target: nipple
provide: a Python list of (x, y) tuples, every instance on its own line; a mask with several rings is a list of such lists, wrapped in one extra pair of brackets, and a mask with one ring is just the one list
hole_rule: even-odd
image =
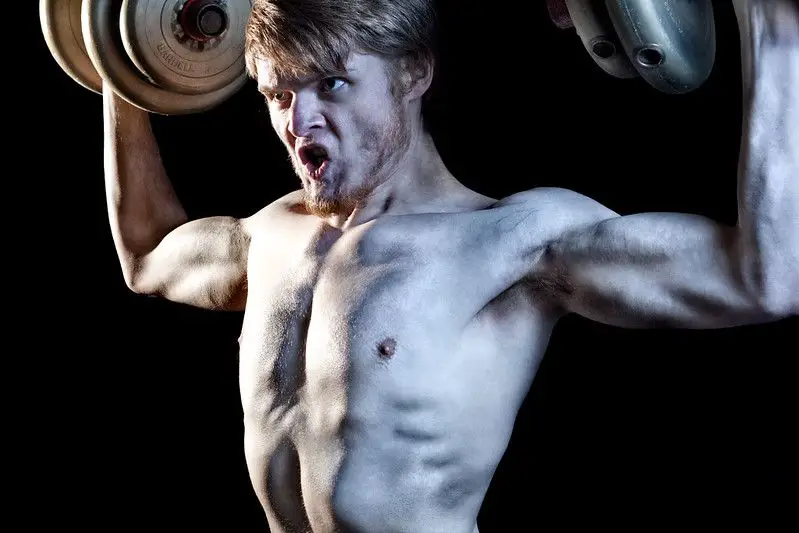
[(377, 345), (377, 351), (379, 356), (383, 359), (390, 359), (394, 355), (396, 347), (396, 341), (392, 338), (388, 337), (382, 341)]

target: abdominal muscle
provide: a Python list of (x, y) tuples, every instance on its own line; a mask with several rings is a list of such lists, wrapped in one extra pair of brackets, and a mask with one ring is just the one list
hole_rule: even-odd
[[(396, 322), (347, 320), (347, 324), (338, 323), (334, 314), (316, 313), (308, 325), (306, 342), (297, 353), (278, 362), (284, 369), (277, 373), (264, 362), (276, 357), (255, 351), (248, 353), (246, 340), (242, 347), (242, 387), (245, 410), (246, 457), (256, 493), (263, 504), (272, 532), (432, 532), (471, 533), (476, 530), (476, 517), (495, 468), (507, 445), (516, 413), (532, 379), (538, 356), (530, 357), (527, 337), (533, 335), (530, 321), (515, 348), (486, 334), (491, 319), (478, 320), (455, 338), (439, 327), (422, 332)], [(262, 332), (250, 330), (258, 345), (269, 347)], [(304, 362), (303, 379), (287, 367)], [(294, 389), (288, 394), (283, 379), (292, 374)], [(393, 340), (393, 350), (384, 349)]]

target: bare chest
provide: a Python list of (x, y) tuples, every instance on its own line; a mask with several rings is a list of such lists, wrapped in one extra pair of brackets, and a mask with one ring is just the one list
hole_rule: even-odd
[[(446, 405), (461, 406), (494, 379), (504, 381), (503, 388), (517, 395), (529, 377), (518, 369), (536, 365), (541, 343), (548, 337), (551, 324), (523, 287), (507, 286), (506, 274), (495, 266), (503, 258), (491, 256), (490, 246), (431, 228), (426, 232), (414, 233), (405, 228), (386, 226), (344, 234), (329, 229), (312, 231), (300, 238), (254, 243), (249, 268), (248, 302), (242, 335), (240, 384), (245, 415), (253, 426), (292, 431), (301, 427), (314, 434), (330, 434), (339, 431), (344, 420), (367, 424), (391, 409), (426, 397), (446, 411)], [(514, 378), (519, 387), (507, 385)]]
[[(251, 246), (248, 274), (248, 300), (241, 340), (240, 380), (248, 462), (255, 486), (267, 509), (281, 509), (276, 515), (295, 515), (295, 523), (302, 524), (301, 498), (311, 520), (321, 524), (346, 509), (362, 509), (366, 502), (341, 495), (386, 497), (402, 493), (407, 505), (449, 507), (469, 493), (477, 500), (510, 435), (515, 413), (527, 391), (552, 324), (522, 286), (510, 284), (501, 257), (491, 257), (490, 245), (428, 227), (413, 231), (388, 225), (346, 234), (312, 230), (302, 239), (273, 236)], [(439, 484), (419, 485), (419, 480), (441, 479)], [(346, 448), (348, 461), (341, 461)], [(362, 484), (370, 478), (368, 490)]]

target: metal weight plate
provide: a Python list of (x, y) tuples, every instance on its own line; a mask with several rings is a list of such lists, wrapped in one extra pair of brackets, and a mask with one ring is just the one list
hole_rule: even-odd
[(578, 35), (590, 55), (597, 65), (609, 74), (622, 79), (634, 78), (639, 74), (631, 64), (617, 36), (604, 4), (604, 0), (565, 0), (571, 20)]
[(81, 0), (40, 0), (39, 9), (40, 23), (45, 40), (51, 54), (62, 69), (74, 80), (82, 86), (98, 94), (102, 94), (102, 79), (94, 67), (85, 47), (81, 27)]
[(133, 63), (127, 54), (121, 41), (120, 25), (119, 27), (122, 0), (83, 0), (81, 19), (83, 33), (87, 51), (95, 68), (106, 83), (121, 97), (133, 105), (152, 113), (167, 115), (177, 115), (203, 112), (217, 106), (235, 94), (244, 84), (247, 78), (243, 75), (225, 87), (204, 94), (182, 94), (159, 87), (148, 81)]
[(607, 9), (623, 47), (633, 65), (647, 82), (660, 91), (671, 94), (685, 93), (696, 89), (706, 80), (712, 70), (715, 59), (716, 38), (712, 4), (710, 0), (606, 0)]
[(234, 82), (241, 76), (245, 76), (244, 43), (246, 24), (251, 8), (251, 0), (123, 0), (120, 17), (120, 29), (125, 49), (135, 65), (155, 83), (165, 89), (186, 94), (202, 94), (220, 89)]

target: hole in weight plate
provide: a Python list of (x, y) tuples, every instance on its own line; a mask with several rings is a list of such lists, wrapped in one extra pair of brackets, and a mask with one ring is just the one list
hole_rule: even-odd
[(662, 52), (657, 48), (653, 46), (649, 46), (640, 49), (637, 53), (636, 57), (639, 64), (645, 67), (655, 67), (659, 65), (663, 62), (664, 56)]
[(200, 32), (207, 37), (216, 37), (220, 35), (225, 31), (227, 24), (227, 18), (223, 9), (216, 5), (212, 4), (203, 7), (200, 11), (197, 18), (197, 25)]
[(610, 41), (604, 40), (600, 40), (592, 44), (591, 48), (593, 53), (598, 57), (603, 59), (607, 59), (611, 57), (616, 53), (616, 49), (614, 45)]

